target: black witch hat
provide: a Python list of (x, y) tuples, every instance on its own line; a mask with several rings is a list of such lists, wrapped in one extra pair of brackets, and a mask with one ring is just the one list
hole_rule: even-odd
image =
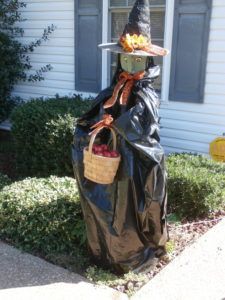
[(129, 16), (129, 20), (125, 27), (122, 35), (117, 43), (113, 43), (103, 44), (99, 45), (100, 48), (108, 50), (113, 52), (120, 53), (124, 53), (133, 55), (146, 56), (162, 56), (167, 55), (169, 51), (166, 49), (153, 44), (152, 45), (151, 38), (151, 30), (150, 15), (149, 0), (137, 0), (135, 3), (133, 8)]

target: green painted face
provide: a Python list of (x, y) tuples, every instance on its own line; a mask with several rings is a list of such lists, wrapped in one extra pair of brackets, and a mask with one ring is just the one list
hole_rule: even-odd
[(147, 60), (147, 56), (140, 56), (125, 54), (120, 54), (120, 61), (122, 69), (127, 72), (131, 74), (134, 74), (138, 72), (143, 71), (146, 69)]

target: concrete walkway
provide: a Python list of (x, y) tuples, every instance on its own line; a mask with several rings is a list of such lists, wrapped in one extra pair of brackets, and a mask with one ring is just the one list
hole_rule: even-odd
[(103, 300), (127, 300), (127, 296), (107, 287), (97, 287), (89, 282), (84, 278), (74, 273), (68, 271), (60, 267), (56, 266), (36, 257), (22, 252), (12, 247), (0, 242), (0, 299), (4, 300), (83, 300), (92, 299)]
[(131, 300), (215, 300), (225, 300), (225, 219), (224, 219), (205, 234), (195, 243), (183, 251), (181, 255), (177, 258), (165, 268), (135, 295)]
[[(177, 258), (166, 267), (154, 278), (137, 293), (131, 300), (225, 300), (225, 219), (199, 239), (196, 243), (189, 247)], [(51, 264), (43, 260), (15, 249), (12, 247), (0, 242), (0, 299), (5, 300), (48, 300), (52, 299), (57, 300), (84, 300), (93, 299), (102, 300), (128, 300), (127, 296), (112, 289), (105, 287), (97, 287), (89, 282), (84, 278), (76, 274)]]

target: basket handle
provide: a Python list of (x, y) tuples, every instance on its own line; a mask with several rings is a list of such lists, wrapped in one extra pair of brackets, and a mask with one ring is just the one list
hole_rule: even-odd
[(117, 144), (116, 137), (116, 135), (115, 130), (111, 127), (104, 127), (102, 128), (101, 128), (91, 135), (91, 137), (88, 150), (90, 155), (91, 154), (92, 154), (93, 145), (96, 137), (99, 132), (104, 128), (106, 128), (110, 129), (111, 133), (112, 133), (113, 141), (113, 149), (115, 152)]

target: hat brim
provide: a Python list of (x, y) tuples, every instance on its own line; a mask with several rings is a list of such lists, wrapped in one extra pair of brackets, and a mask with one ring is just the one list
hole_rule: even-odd
[(109, 43), (105, 44), (101, 44), (97, 46), (103, 50), (105, 50), (117, 53), (121, 53), (130, 55), (143, 56), (164, 56), (170, 53), (169, 52), (167, 49), (166, 49), (153, 44), (151, 45), (150, 50), (151, 51), (147, 52), (142, 50), (135, 50), (132, 52), (125, 52), (121, 46), (117, 43)]

